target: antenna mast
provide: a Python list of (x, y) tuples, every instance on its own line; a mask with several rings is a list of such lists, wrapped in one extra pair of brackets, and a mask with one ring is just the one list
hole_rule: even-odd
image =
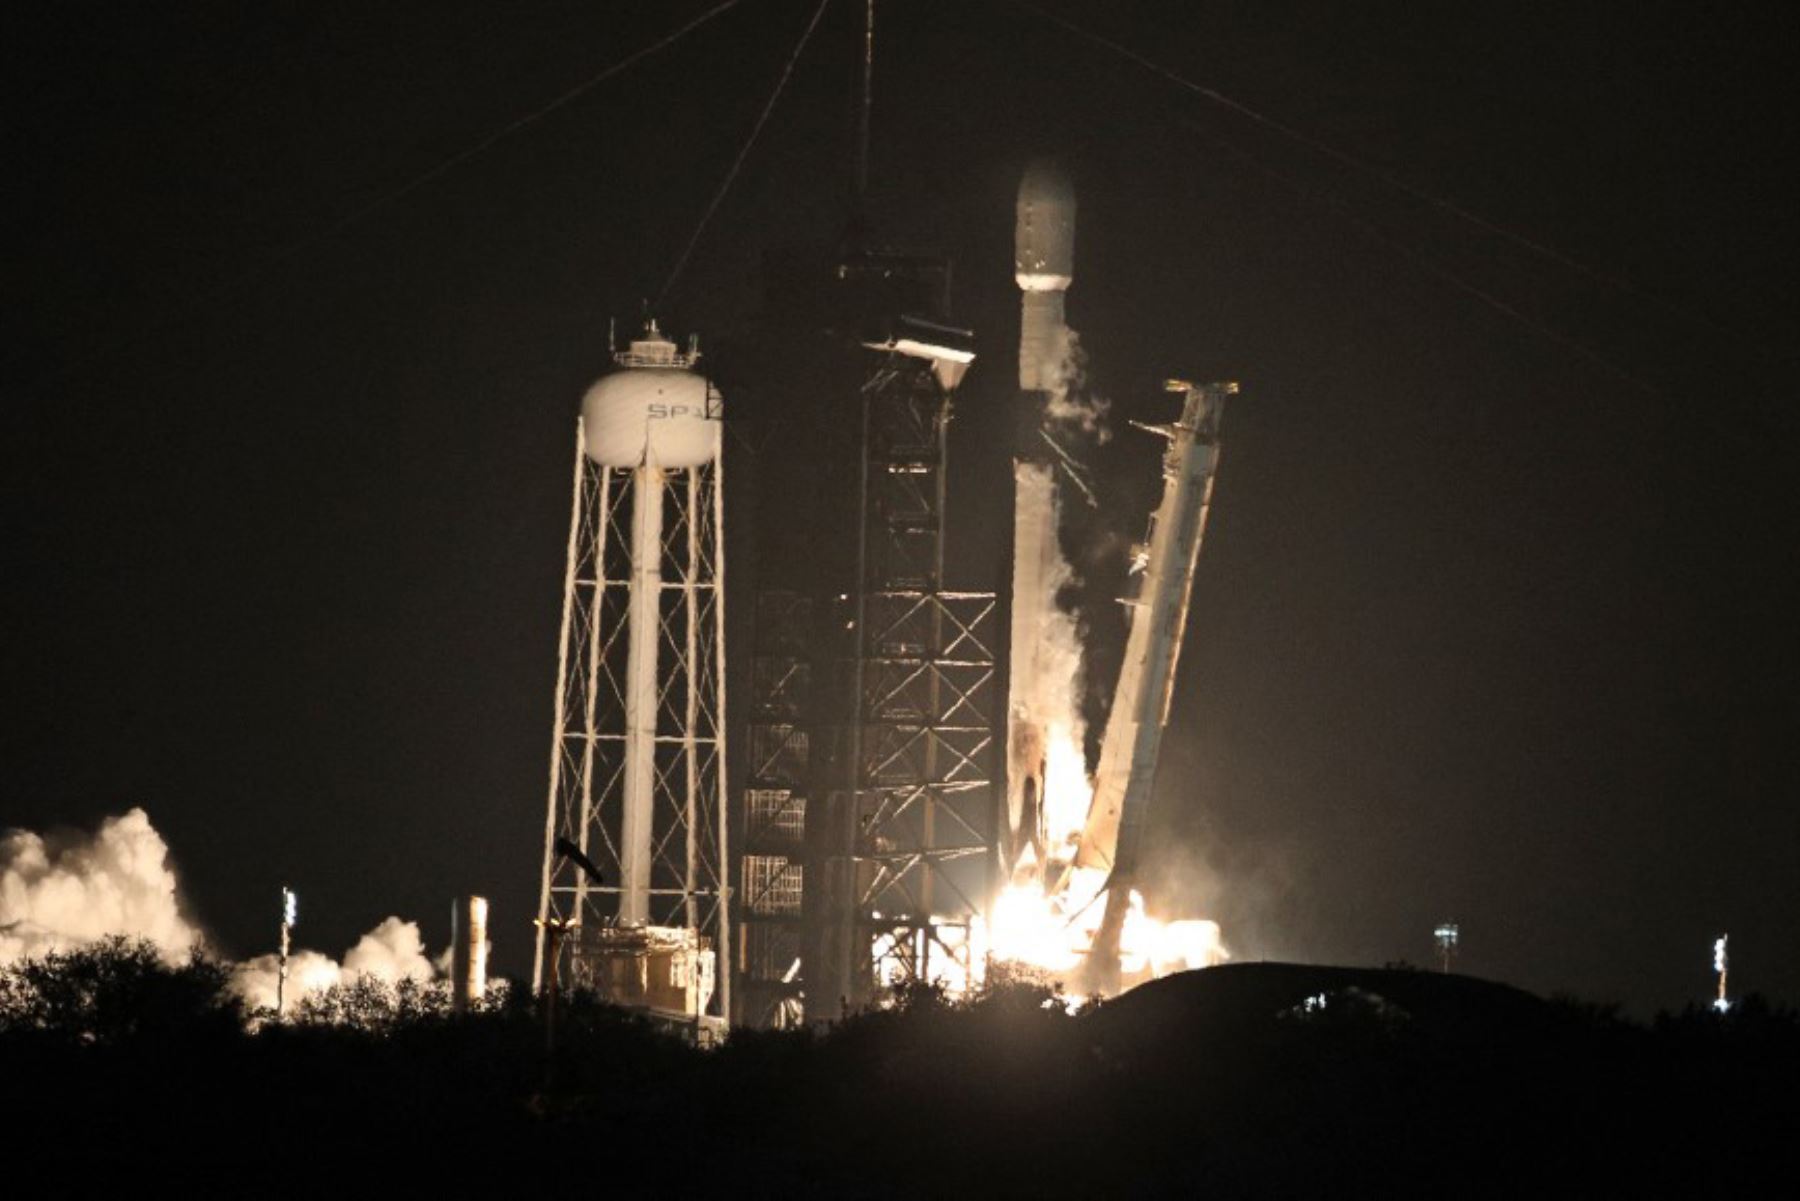
[(868, 186), (875, 22), (875, 0), (865, 0), (865, 19), (860, 96), (858, 115), (856, 153), (854, 168), (854, 205), (857, 217), (861, 219)]

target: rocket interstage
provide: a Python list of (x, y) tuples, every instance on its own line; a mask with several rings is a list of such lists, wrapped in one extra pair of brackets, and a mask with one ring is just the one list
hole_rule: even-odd
[(1022, 292), (1020, 351), (1020, 389), (1027, 392), (1051, 390), (1063, 357), (1064, 333), (1064, 293), (1072, 284), (1076, 199), (1068, 176), (1055, 164), (1039, 160), (1029, 165), (1021, 181), (1016, 206), (1015, 245), (1015, 278)]

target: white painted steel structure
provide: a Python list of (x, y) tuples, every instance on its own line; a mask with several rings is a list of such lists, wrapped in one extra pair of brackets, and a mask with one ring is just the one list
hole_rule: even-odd
[[(725, 805), (725, 698), (723, 484), (720, 451), (721, 398), (693, 368), (698, 352), (682, 354), (651, 325), (584, 398), (578, 436), (559, 656), (539, 922), (572, 922), (590, 931), (611, 925), (680, 927), (692, 930), (716, 956), (719, 984), (711, 1013), (730, 1013), (729, 849)], [(540, 923), (533, 986), (541, 989), (552, 971), (565, 983), (590, 982), (584, 936), (563, 938), (563, 963), (546, 963), (545, 925)], [(572, 844), (600, 870), (598, 882), (556, 847), (560, 838)]]

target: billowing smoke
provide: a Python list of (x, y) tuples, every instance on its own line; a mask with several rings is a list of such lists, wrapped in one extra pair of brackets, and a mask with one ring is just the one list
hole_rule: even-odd
[[(0, 965), (57, 951), (74, 950), (112, 936), (147, 940), (171, 963), (182, 961), (205, 942), (199, 927), (183, 913), (168, 846), (140, 807), (104, 820), (95, 833), (59, 832), (48, 835), (13, 829), (0, 838)], [(291, 954), (286, 1000), (290, 1004), (363, 976), (391, 985), (406, 980), (427, 983), (437, 976), (417, 924), (390, 916), (359, 940), (339, 961), (305, 948)], [(272, 952), (233, 966), (233, 986), (253, 1007), (275, 1007), (279, 960)]]
[(1108, 418), (1112, 404), (1108, 399), (1091, 395), (1086, 388), (1086, 355), (1076, 331), (1062, 325), (1058, 331), (1056, 363), (1047, 380), (1047, 396), (1044, 411), (1044, 422), (1047, 430), (1066, 439), (1070, 435), (1078, 433), (1098, 445), (1105, 445), (1113, 436)]
[[(361, 976), (392, 985), (407, 979), (428, 984), (438, 974), (426, 952), (418, 924), (390, 916), (363, 937), (345, 954), (341, 964), (316, 951), (302, 950), (290, 955), (290, 971), (285, 1001), (290, 1005)], [(279, 957), (271, 952), (238, 965), (233, 974), (233, 986), (252, 1008), (274, 1009), (276, 1005), (279, 969)]]
[(86, 945), (111, 934), (148, 940), (170, 962), (178, 962), (204, 943), (200, 930), (183, 914), (167, 845), (141, 808), (133, 808), (121, 816), (105, 818), (95, 833), (55, 832), (46, 836), (15, 828), (0, 838), (0, 964)]

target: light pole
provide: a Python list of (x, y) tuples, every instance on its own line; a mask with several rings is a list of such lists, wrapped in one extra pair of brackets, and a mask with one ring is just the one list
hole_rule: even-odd
[(282, 889), (282, 919), (280, 929), (279, 962), (277, 987), (276, 1010), (278, 1021), (284, 1016), (286, 983), (289, 975), (289, 961), (291, 945), (291, 930), (297, 920), (297, 895), (285, 885)]

